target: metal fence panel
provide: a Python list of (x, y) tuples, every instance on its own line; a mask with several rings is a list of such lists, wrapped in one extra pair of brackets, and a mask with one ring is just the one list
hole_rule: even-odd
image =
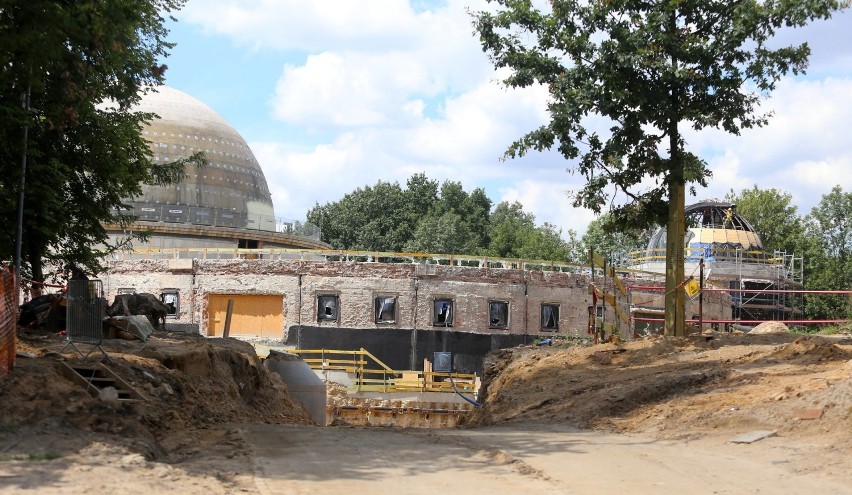
[(98, 349), (106, 356), (100, 345), (103, 338), (103, 321), (105, 313), (105, 300), (103, 296), (103, 286), (101, 280), (68, 280), (67, 293), (67, 345), (74, 347), (81, 355), (83, 354), (74, 344), (87, 344), (95, 347), (91, 350)]

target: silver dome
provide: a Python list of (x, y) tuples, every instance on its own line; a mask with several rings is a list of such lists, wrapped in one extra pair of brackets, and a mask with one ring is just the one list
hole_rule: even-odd
[(205, 168), (187, 165), (187, 178), (180, 183), (167, 186), (143, 186), (142, 194), (128, 201), (140, 220), (175, 222), (275, 230), (274, 212), (270, 194), (264, 174), (252, 152), (240, 134), (212, 109), (192, 96), (167, 86), (158, 86), (155, 91), (146, 94), (136, 109), (156, 113), (159, 117), (143, 130), (143, 137), (150, 142), (154, 163), (166, 163), (187, 157), (197, 152), (203, 152), (209, 163)]

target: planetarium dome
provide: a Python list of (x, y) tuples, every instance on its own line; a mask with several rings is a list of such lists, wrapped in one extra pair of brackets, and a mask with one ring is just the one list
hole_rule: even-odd
[(252, 152), (239, 133), (211, 108), (192, 96), (167, 86), (160, 86), (144, 96), (136, 109), (157, 114), (160, 118), (152, 121), (143, 131), (144, 138), (149, 141), (155, 163), (169, 163), (201, 151), (209, 163), (204, 167), (186, 166), (187, 178), (179, 183), (165, 186), (143, 185), (142, 194), (127, 201), (139, 220), (244, 228), (275, 231), (276, 223), (271, 197), (264, 174)]
[[(708, 257), (714, 252), (742, 252), (752, 254), (763, 253), (763, 246), (761, 240), (751, 224), (736, 211), (736, 205), (728, 202), (712, 201), (708, 201), (686, 206), (685, 213), (687, 224), (685, 244), (690, 249), (704, 249)], [(647, 249), (649, 253), (664, 253), (666, 245), (666, 226), (657, 229), (650, 238)]]

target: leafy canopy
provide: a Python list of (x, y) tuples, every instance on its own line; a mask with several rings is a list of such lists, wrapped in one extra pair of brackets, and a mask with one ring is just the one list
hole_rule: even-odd
[(492, 202), (481, 187), (467, 193), (459, 182), (445, 180), (441, 185), (422, 174), (416, 174), (407, 180), (407, 187), (403, 189), (396, 183), (379, 182), (375, 185), (358, 188), (338, 201), (315, 206), (308, 212), (307, 220), (321, 228), (323, 240), (337, 249), (445, 254), (460, 254), (556, 261), (578, 261), (582, 249), (574, 231), (568, 231), (569, 242), (563, 241), (561, 229), (547, 223), (536, 227), (535, 216), (524, 211), (520, 203), (501, 202), (492, 210)]
[(826, 0), (713, 1), (703, 0), (613, 0), (601, 1), (551, 0), (549, 12), (536, 9), (531, 0), (489, 0), (495, 10), (473, 13), (474, 24), (483, 47), (497, 68), (510, 69), (503, 82), (513, 88), (543, 85), (548, 88), (550, 121), (511, 144), (506, 152), (507, 159), (555, 147), (573, 166), (571, 170), (583, 176), (588, 182), (574, 197), (574, 204), (600, 212), (620, 191), (630, 200), (614, 209), (612, 218), (616, 225), (646, 226), (665, 223), (669, 183), (674, 181), (704, 185), (711, 175), (704, 160), (688, 152), (678, 126), (683, 122), (698, 131), (712, 126), (737, 135), (743, 129), (766, 124), (768, 115), (755, 112), (761, 97), (769, 94), (783, 75), (804, 73), (810, 51), (806, 43), (772, 50), (768, 43), (779, 28), (801, 26), (814, 19), (824, 19), (849, 2)]
[(785, 251), (789, 254), (796, 252), (801, 244), (803, 231), (802, 221), (798, 214), (796, 205), (792, 205), (792, 196), (789, 192), (776, 190), (775, 188), (761, 189), (756, 184), (750, 189), (745, 189), (737, 194), (732, 190), (725, 196), (726, 200), (737, 205), (737, 211), (749, 220), (755, 231), (760, 237), (765, 251), (771, 253), (776, 250)]
[[(155, 115), (132, 111), (143, 90), (162, 83), (166, 67), (159, 62), (173, 45), (167, 42), (163, 16), (182, 7), (185, 0), (80, 0), (73, 2), (53, 0), (3, 0), (0, 9), (0, 143), (0, 215), (6, 228), (0, 229), (0, 257), (11, 260), (15, 244), (15, 226), (22, 157), (26, 157), (25, 198), (22, 263), (34, 280), (43, 281), (45, 263), (78, 264), (97, 272), (100, 256), (111, 249), (102, 222), (127, 223), (131, 218), (113, 213), (123, 200), (141, 193), (141, 183), (162, 184), (182, 179), (184, 163), (156, 164), (151, 161), (151, 151), (140, 133), (142, 125)], [(200, 155), (187, 160), (203, 165)]]
[(489, 0), (493, 10), (471, 13), (483, 48), (497, 69), (506, 69), (505, 86), (518, 88), (541, 85), (548, 89), (550, 121), (512, 143), (504, 155), (510, 158), (555, 147), (586, 183), (574, 196), (574, 204), (599, 212), (610, 204), (612, 222), (607, 228), (642, 228), (654, 223), (667, 225), (666, 260), (666, 335), (684, 334), (684, 294), (678, 289), (684, 280), (683, 259), (685, 189), (688, 184), (693, 195), (695, 184), (706, 186), (711, 173), (704, 161), (688, 150), (680, 126), (686, 125), (697, 131), (710, 127), (737, 134), (743, 129), (767, 124), (768, 115), (757, 113), (758, 102), (772, 91), (782, 75), (803, 73), (810, 52), (807, 44), (773, 49), (768, 43), (780, 28), (802, 26), (814, 19), (825, 19), (849, 2), (834, 0), (550, 0), (548, 10), (537, 9), (531, 0)]

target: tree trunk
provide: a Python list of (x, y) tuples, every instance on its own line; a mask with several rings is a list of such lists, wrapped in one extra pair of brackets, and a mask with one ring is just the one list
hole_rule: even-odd
[(680, 180), (673, 180), (669, 186), (669, 203), (667, 225), (666, 254), (665, 334), (669, 336), (685, 336), (685, 297), (683, 288), (680, 286), (684, 280), (684, 249), (685, 227), (685, 184)]
[(29, 248), (27, 257), (29, 261), (31, 270), (31, 277), (34, 282), (32, 292), (32, 297), (37, 297), (43, 293), (43, 287), (39, 284), (44, 282), (44, 278), (42, 258), (35, 248)]
[[(685, 336), (685, 294), (681, 285), (684, 280), (685, 201), (684, 165), (681, 150), (681, 142), (678, 127), (680, 119), (680, 97), (681, 89), (675, 82), (677, 77), (673, 77), (670, 92), (671, 113), (669, 117), (669, 149), (671, 164), (668, 187), (668, 207), (666, 253), (665, 336)], [(669, 35), (676, 44), (679, 30), (677, 21), (678, 17), (677, 3), (674, 3), (669, 22)], [(671, 63), (672, 74), (677, 75), (679, 63), (676, 55), (677, 51), (673, 46), (669, 48), (672, 54)]]

